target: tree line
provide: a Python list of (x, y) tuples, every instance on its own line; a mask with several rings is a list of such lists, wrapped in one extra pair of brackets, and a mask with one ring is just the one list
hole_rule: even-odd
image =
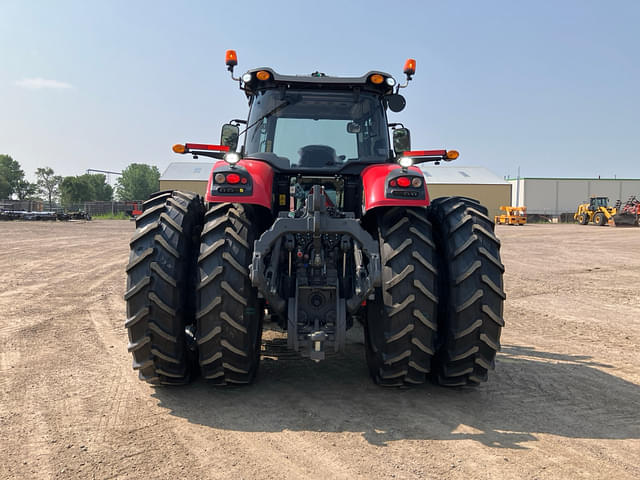
[(160, 173), (157, 167), (144, 164), (133, 163), (123, 170), (122, 175), (117, 179), (115, 191), (107, 182), (104, 174), (87, 174), (64, 177), (56, 174), (51, 167), (42, 167), (35, 170), (36, 183), (28, 182), (20, 164), (9, 155), (0, 154), (0, 199), (39, 200), (48, 202), (49, 206), (59, 202), (64, 205), (68, 205), (93, 201), (110, 201), (116, 199), (123, 201), (144, 200), (152, 193), (159, 190), (159, 181)]

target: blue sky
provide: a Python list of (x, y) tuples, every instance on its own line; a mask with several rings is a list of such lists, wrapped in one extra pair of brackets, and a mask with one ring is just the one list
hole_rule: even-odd
[(247, 115), (247, 101), (224, 67), (224, 50), (237, 49), (240, 71), (266, 65), (282, 73), (304, 74), (319, 70), (332, 75), (360, 75), (372, 69), (385, 70), (401, 80), (405, 58), (417, 59), (417, 74), (404, 92), (408, 107), (399, 114), (390, 113), (390, 121), (401, 121), (412, 130), (413, 148), (458, 148), (462, 154), (457, 164), (486, 166), (500, 176), (515, 175), (519, 166), (523, 176), (612, 177), (640, 177), (640, 1), (471, 1), (441, 2), (419, 1), (387, 2), (378, 1), (266, 2), (57, 1), (0, 0), (0, 151), (18, 160), (31, 180), (36, 167), (49, 166), (62, 175), (82, 174), (88, 168), (119, 171), (132, 162), (155, 164), (163, 171), (170, 161), (190, 160), (171, 153), (171, 144), (187, 141), (217, 143), (223, 122)]

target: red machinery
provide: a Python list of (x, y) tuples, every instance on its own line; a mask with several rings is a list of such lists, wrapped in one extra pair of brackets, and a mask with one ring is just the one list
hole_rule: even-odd
[(619, 209), (617, 214), (612, 217), (616, 226), (640, 226), (640, 201), (634, 196), (630, 196), (627, 202)]
[(458, 197), (431, 199), (419, 163), (455, 160), (459, 153), (453, 150), (412, 150), (409, 129), (387, 120), (387, 111), (400, 112), (406, 104), (399, 90), (407, 86), (415, 72), (415, 60), (405, 63), (406, 82), (400, 86), (390, 74), (373, 70), (359, 77), (331, 77), (317, 71), (310, 75), (282, 75), (269, 68), (252, 69), (236, 79), (232, 72), (238, 61), (234, 51), (228, 51), (227, 67), (248, 99), (250, 109), (247, 120), (233, 120), (222, 127), (220, 144), (186, 143), (173, 146), (175, 153), (215, 158), (204, 199), (191, 192), (159, 192), (146, 201), (131, 243), (126, 299), (131, 353), (141, 379), (160, 384), (186, 384), (196, 371), (216, 385), (252, 382), (258, 368), (263, 322), (268, 319), (287, 332), (288, 346), (314, 361), (321, 361), (327, 352), (344, 351), (346, 331), (358, 323), (363, 325), (367, 364), (374, 382), (389, 386), (420, 384), (431, 378), (446, 386), (475, 385), (486, 380), (499, 347), (504, 297), (499, 244), (486, 208), (473, 199)]

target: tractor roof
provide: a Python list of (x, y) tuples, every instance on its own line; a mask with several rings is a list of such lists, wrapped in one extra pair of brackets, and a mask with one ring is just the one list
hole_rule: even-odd
[[(247, 96), (255, 95), (259, 90), (280, 88), (313, 89), (352, 90), (358, 88), (364, 91), (369, 91), (381, 95), (392, 94), (396, 82), (390, 74), (379, 71), (371, 71), (360, 77), (332, 77), (320, 72), (315, 72), (309, 75), (282, 75), (267, 67), (249, 70), (242, 78), (242, 84)], [(379, 83), (373, 83), (372, 77), (381, 76), (383, 80)]]

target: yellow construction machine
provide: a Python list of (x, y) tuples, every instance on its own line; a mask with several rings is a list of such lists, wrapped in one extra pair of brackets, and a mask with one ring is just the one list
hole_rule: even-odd
[(607, 225), (609, 222), (617, 212), (616, 207), (609, 207), (609, 197), (591, 197), (589, 203), (584, 203), (579, 205), (574, 215), (574, 219), (580, 224), (585, 225), (591, 222), (599, 226)]
[(496, 215), (494, 218), (495, 224), (518, 225), (525, 225), (527, 221), (526, 206), (501, 206), (500, 209), (506, 213), (500, 215)]

